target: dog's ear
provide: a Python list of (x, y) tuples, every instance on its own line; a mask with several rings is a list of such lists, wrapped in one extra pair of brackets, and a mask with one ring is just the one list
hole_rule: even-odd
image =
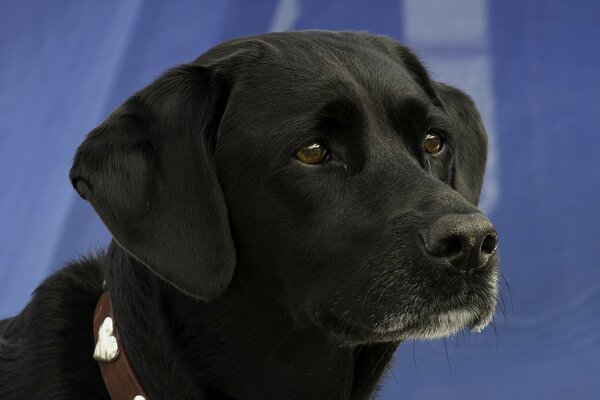
[(438, 82), (432, 81), (433, 87), (442, 104), (445, 111), (450, 118), (453, 126), (454, 141), (456, 145), (454, 149), (454, 170), (455, 168), (453, 187), (472, 204), (477, 205), (482, 187), (487, 156), (487, 136), (479, 113), (470, 97), (461, 91), (450, 86)]
[(190, 64), (173, 69), (133, 96), (89, 134), (77, 151), (70, 173), (71, 182), (79, 194), (90, 202), (120, 246), (160, 277), (188, 295), (205, 300), (210, 300), (224, 291), (232, 278), (235, 262), (235, 253), (224, 196), (218, 180), (214, 158), (218, 129), (226, 104), (229, 91), (226, 81), (206, 67)]

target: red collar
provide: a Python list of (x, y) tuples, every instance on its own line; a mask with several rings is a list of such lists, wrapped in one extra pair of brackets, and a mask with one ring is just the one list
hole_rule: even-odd
[(97, 304), (94, 316), (94, 338), (96, 345), (94, 353), (94, 359), (98, 361), (105, 385), (112, 400), (150, 400), (150, 398), (140, 382), (133, 368), (126, 352), (124, 344), (118, 333), (116, 321), (113, 313), (109, 291), (104, 291)]

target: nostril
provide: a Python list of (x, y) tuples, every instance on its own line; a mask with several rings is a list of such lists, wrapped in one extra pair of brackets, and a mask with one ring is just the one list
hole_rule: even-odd
[(431, 254), (440, 257), (451, 257), (461, 253), (463, 248), (463, 244), (461, 238), (456, 236), (442, 238), (429, 245), (427, 249)]
[(497, 250), (498, 244), (498, 239), (496, 234), (489, 234), (487, 235), (486, 235), (483, 241), (481, 246), (481, 250), (482, 252), (491, 253)]

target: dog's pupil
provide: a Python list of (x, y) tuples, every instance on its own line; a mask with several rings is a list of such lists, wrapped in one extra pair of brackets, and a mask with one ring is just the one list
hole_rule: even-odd
[(437, 134), (427, 134), (426, 138), (425, 139), (425, 150), (430, 154), (434, 154), (438, 153), (442, 150), (443, 144), (443, 142), (441, 136)]
[(307, 164), (315, 164), (320, 162), (324, 159), (326, 152), (324, 147), (318, 143), (314, 143), (304, 147), (297, 152), (296, 158), (300, 161)]

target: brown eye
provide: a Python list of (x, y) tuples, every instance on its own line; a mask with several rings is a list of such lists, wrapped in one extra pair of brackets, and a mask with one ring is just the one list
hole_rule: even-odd
[(427, 134), (424, 141), (424, 148), (426, 152), (432, 155), (437, 154), (441, 152), (444, 146), (444, 139), (442, 134), (434, 132)]
[(319, 143), (316, 142), (309, 145), (305, 146), (298, 151), (295, 156), (300, 162), (311, 165), (317, 164), (323, 162), (327, 159), (328, 155), (327, 151), (325, 147)]

